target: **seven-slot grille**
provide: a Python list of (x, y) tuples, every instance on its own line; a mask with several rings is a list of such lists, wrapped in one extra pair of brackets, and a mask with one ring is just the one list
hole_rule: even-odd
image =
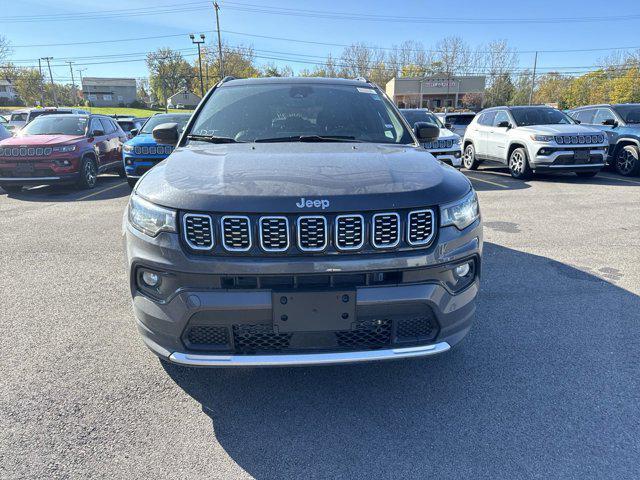
[(197, 250), (208, 250), (213, 247), (214, 237), (212, 218), (208, 215), (200, 214), (185, 214), (183, 218), (183, 222), (185, 239), (190, 248)]
[(169, 145), (159, 145), (155, 146), (134, 146), (134, 153), (138, 155), (168, 155), (172, 153), (174, 147)]
[(364, 219), (362, 215), (352, 214), (354, 215), (340, 215), (336, 217), (335, 224), (335, 244), (338, 249), (343, 250), (356, 250), (362, 247), (364, 240)]
[(229, 251), (248, 251), (251, 247), (251, 231), (249, 218), (245, 216), (224, 216), (221, 218), (222, 238), (222, 242), (225, 249)]
[(438, 149), (451, 148), (453, 145), (453, 139), (444, 139), (442, 140), (437, 140), (430, 142), (425, 142), (423, 146), (427, 149)]
[[(430, 244), (435, 236), (437, 224), (435, 211), (431, 209), (419, 209), (400, 214), (396, 212), (382, 212), (364, 216), (357, 213), (332, 215), (328, 218), (322, 215), (306, 215), (295, 217), (280, 215), (254, 217), (240, 215), (214, 216), (196, 213), (185, 213), (182, 218), (183, 238), (188, 247), (193, 250), (212, 250), (216, 244), (220, 244), (223, 249), (230, 252), (247, 252), (258, 246), (263, 252), (276, 253), (288, 252), (294, 245), (301, 252), (322, 252), (329, 248), (342, 252), (373, 248), (380, 249), (388, 249), (398, 247), (402, 242), (404, 247), (424, 247)], [(258, 235), (259, 241), (256, 245), (253, 241), (253, 235)]]
[(374, 215), (373, 215), (372, 238), (372, 243), (375, 248), (391, 248), (397, 246), (400, 240), (400, 216), (396, 213), (379, 213)]
[(424, 245), (430, 242), (434, 232), (433, 224), (434, 216), (433, 211), (429, 209), (421, 210), (410, 212), (408, 216), (407, 229), (407, 242), (412, 245)]
[(259, 221), (260, 241), (260, 245), (263, 250), (270, 252), (279, 252), (286, 251), (289, 247), (289, 226), (287, 217), (277, 216), (269, 216), (267, 217), (261, 217)]
[(298, 246), (302, 251), (321, 251), (325, 249), (328, 243), (327, 226), (326, 218), (322, 216), (304, 216), (298, 218), (297, 224)]
[(605, 139), (603, 135), (563, 135), (559, 136), (555, 136), (556, 143), (561, 144), (582, 144), (603, 143)]

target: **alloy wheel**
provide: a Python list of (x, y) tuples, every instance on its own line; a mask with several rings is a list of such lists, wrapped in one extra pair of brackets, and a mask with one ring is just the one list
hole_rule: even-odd
[(87, 185), (91, 188), (96, 185), (97, 176), (96, 169), (92, 161), (86, 161), (84, 169), (84, 174), (86, 181)]
[(463, 162), (466, 169), (470, 169), (473, 164), (474, 160), (474, 152), (473, 147), (470, 145), (465, 149), (463, 157)]
[(516, 150), (511, 155), (509, 163), (509, 167), (516, 175), (520, 175), (524, 173), (525, 167), (525, 160), (523, 155), (520, 151)]
[(620, 153), (616, 161), (616, 166), (619, 173), (623, 175), (630, 175), (632, 171), (633, 171), (638, 160), (633, 154), (632, 150), (624, 148)]

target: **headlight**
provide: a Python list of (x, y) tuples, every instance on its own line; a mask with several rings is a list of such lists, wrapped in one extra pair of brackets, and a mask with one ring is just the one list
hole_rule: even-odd
[(457, 136), (459, 137), (454, 137), (453, 142), (454, 145), (460, 144), (461, 142), (461, 137)]
[(133, 227), (154, 238), (159, 232), (176, 232), (176, 214), (175, 210), (168, 209), (151, 203), (133, 194), (130, 199), (128, 209), (128, 215), (129, 221)]
[(461, 200), (451, 204), (445, 205), (441, 207), (441, 226), (446, 226), (455, 225), (460, 231), (470, 225), (480, 217), (479, 205), (475, 191), (473, 190)]
[(551, 135), (531, 135), (530, 138), (535, 141), (538, 142), (550, 142), (554, 141), (555, 136)]
[(134, 150), (134, 146), (125, 144), (123, 147), (123, 151), (126, 152), (132, 152)]
[(62, 153), (71, 152), (76, 150), (76, 145), (63, 145), (65, 146), (52, 147), (53, 152)]

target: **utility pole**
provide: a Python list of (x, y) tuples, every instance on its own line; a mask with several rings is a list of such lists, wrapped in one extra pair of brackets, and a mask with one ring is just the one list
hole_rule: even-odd
[(87, 70), (87, 68), (83, 68), (81, 69), (77, 69), (78, 74), (79, 72), (80, 80), (80, 89), (82, 89), (83, 93), (83, 99), (84, 97), (84, 93), (82, 83), (83, 85), (83, 79), (82, 72)]
[(216, 0), (213, 2), (216, 18), (217, 31), (218, 43), (219, 63), (220, 79), (224, 78), (224, 72), (223, 59), (221, 41), (221, 36), (219, 20), (219, 6)]
[(53, 98), (55, 107), (59, 107), (58, 106), (57, 98), (55, 90), (55, 85), (53, 80), (51, 67), (50, 62), (53, 58), (53, 57), (43, 57), (42, 60), (46, 60), (48, 67), (52, 89)]
[(41, 59), (39, 57), (38, 61), (39, 67), (40, 82), (41, 102), (41, 107), (45, 107), (45, 102), (44, 83), (42, 71)]
[(205, 35), (201, 33), (200, 36), (200, 40), (196, 40), (194, 34), (190, 34), (190, 38), (193, 44), (196, 44), (198, 49), (199, 71), (200, 82), (201, 88), (201, 98), (205, 97), (204, 96), (203, 70), (202, 69), (201, 46), (205, 41)]
[(72, 67), (73, 62), (72, 61), (68, 61), (65, 63), (68, 63), (70, 68), (71, 77), (72, 83), (72, 99), (73, 105), (71, 106), (76, 106), (77, 104), (77, 97), (75, 84), (73, 68)]
[(532, 103), (534, 91), (535, 83), (536, 70), (537, 66), (537, 62), (538, 52), (536, 51), (535, 53), (533, 71), (532, 75), (531, 88), (529, 98), (529, 105), (533, 104)]

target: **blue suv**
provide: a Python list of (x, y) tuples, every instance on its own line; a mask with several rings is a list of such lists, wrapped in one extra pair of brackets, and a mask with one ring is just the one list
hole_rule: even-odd
[(640, 174), (640, 104), (603, 104), (580, 107), (567, 112), (570, 116), (582, 124), (593, 126), (605, 132), (608, 136), (609, 143), (608, 160), (619, 174), (626, 176), (636, 176)]
[(181, 132), (184, 128), (191, 114), (156, 114), (147, 120), (138, 133), (135, 129), (130, 132), (135, 136), (126, 142), (123, 147), (123, 161), (128, 183), (133, 188), (141, 176), (147, 171), (171, 154), (173, 147), (169, 145), (158, 145), (152, 135), (153, 128), (161, 124), (170, 123), (174, 123), (178, 124), (178, 131)]

